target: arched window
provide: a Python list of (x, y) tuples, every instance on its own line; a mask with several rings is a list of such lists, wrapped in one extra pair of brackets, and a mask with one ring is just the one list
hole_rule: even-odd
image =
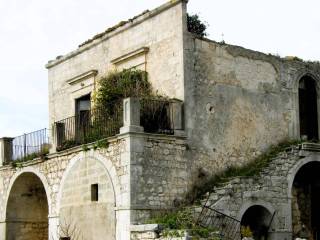
[(300, 128), (300, 136), (302, 139), (313, 140), (319, 140), (318, 129), (318, 122), (317, 99), (317, 94), (315, 81), (311, 77), (305, 76), (300, 80), (299, 85), (299, 106)]

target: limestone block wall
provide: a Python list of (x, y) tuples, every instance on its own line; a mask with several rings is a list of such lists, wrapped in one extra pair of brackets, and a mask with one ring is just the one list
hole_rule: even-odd
[(48, 239), (48, 223), (47, 219), (48, 215), (48, 204), (44, 187), (38, 177), (32, 174), (24, 173), (17, 179), (12, 188), (8, 201), (6, 218), (7, 226), (6, 233), (7, 239), (14, 239), (39, 240)]
[(174, 97), (180, 99), (184, 99), (183, 70), (183, 39), (182, 34), (186, 24), (185, 11), (185, 1), (175, 0), (163, 5), (152, 11), (150, 11), (107, 33), (102, 33), (100, 36), (78, 48), (78, 49), (47, 64), (49, 81), (49, 107), (50, 123), (75, 115), (75, 99), (91, 92), (97, 87), (97, 79), (111, 71), (118, 69), (134, 67), (139, 59), (143, 57), (143, 68), (139, 64), (139, 69), (147, 70), (149, 78), (154, 90), (169, 97)]
[(197, 38), (185, 32), (185, 122), (190, 148), (189, 160), (193, 161), (194, 171), (200, 168), (206, 169), (210, 172), (220, 171), (231, 165), (241, 165), (253, 159), (269, 146), (285, 139), (299, 137), (298, 81), (305, 74), (311, 74), (316, 79), (320, 76), (319, 72), (320, 68), (317, 64), (294, 61), (289, 61), (273, 56), (238, 47)]
[(155, 137), (151, 135), (147, 135), (141, 138), (135, 140), (139, 142), (139, 148), (135, 148), (132, 158), (131, 171), (131, 204), (136, 210), (132, 216), (132, 223), (142, 223), (149, 217), (152, 212), (171, 208), (185, 197), (190, 182), (189, 175), (189, 167), (186, 157), (185, 159), (186, 145), (185, 138), (179, 138), (172, 136), (159, 136)]
[[(129, 192), (130, 188), (127, 186), (129, 174), (127, 170), (129, 161), (124, 161), (126, 149), (126, 139), (122, 139), (111, 140), (107, 149), (100, 149), (83, 152), (81, 147), (76, 148), (59, 153), (50, 155), (48, 160), (36, 160), (31, 162), (20, 168), (14, 168), (10, 166), (5, 166), (0, 169), (0, 187), (1, 229), (0, 234), (4, 234), (5, 230), (7, 204), (9, 198), (14, 192), (13, 185), (19, 177), (25, 173), (32, 174), (40, 179), (44, 186), (48, 202), (49, 222), (47, 217), (46, 226), (50, 225), (49, 230), (49, 235), (55, 236), (58, 233), (59, 217), (61, 221), (67, 220), (66, 215), (73, 212), (75, 208), (84, 209), (89, 212), (77, 211), (81, 216), (77, 216), (79, 221), (83, 223), (90, 219), (90, 214), (96, 214), (96, 217), (101, 215), (100, 221), (104, 217), (100, 214), (100, 210), (106, 209), (106, 214), (112, 218), (120, 218), (124, 215), (121, 212), (115, 213), (115, 204), (120, 207), (129, 205)], [(100, 184), (100, 195), (101, 203), (95, 203), (87, 204), (88, 194), (88, 190), (93, 182)], [(86, 232), (90, 232), (90, 228), (98, 227), (100, 222), (96, 221), (93, 222), (91, 217), (91, 225), (86, 226)], [(113, 236), (119, 234), (120, 230), (115, 230), (115, 220), (110, 221), (110, 228), (113, 232)], [(31, 227), (24, 225), (20, 227), (26, 231)], [(31, 213), (32, 209), (25, 208), (25, 211)], [(79, 168), (79, 170), (74, 171), (72, 170)], [(122, 234), (127, 234), (124, 230)], [(112, 180), (112, 189), (110, 184)], [(130, 219), (127, 221), (129, 225)], [(124, 226), (127, 223), (123, 222)], [(32, 225), (33, 229), (36, 226)]]
[[(185, 197), (190, 182), (189, 173), (190, 166), (185, 156), (187, 149), (185, 137), (158, 135), (142, 133), (125, 133), (109, 139), (108, 147), (96, 149), (92, 145), (88, 145), (90, 151), (84, 151), (82, 146), (49, 155), (47, 159), (36, 159), (26, 163), (21, 167), (13, 167), (9, 165), (0, 168), (0, 206), (1, 210), (0, 227), (0, 239), (8, 227), (8, 216), (14, 213), (9, 207), (8, 200), (16, 195), (22, 196), (15, 190), (14, 185), (19, 177), (25, 174), (33, 176), (43, 184), (43, 194), (47, 201), (47, 213), (44, 222), (38, 222), (49, 226), (47, 235), (54, 236), (68, 225), (77, 229), (78, 234), (86, 239), (102, 239), (107, 235), (108, 239), (127, 240), (130, 234), (130, 223), (143, 223), (155, 212), (171, 208)], [(98, 184), (98, 195), (99, 201), (93, 201), (91, 197), (91, 184)], [(21, 231), (27, 231), (30, 226), (21, 224)], [(28, 208), (24, 208), (24, 212), (31, 213)], [(14, 202), (19, 205), (22, 201), (18, 200)], [(16, 211), (21, 214), (22, 209)]]
[[(96, 239), (102, 239), (106, 238), (111, 240), (116, 238), (115, 233), (116, 222), (114, 209), (116, 205), (115, 198), (115, 194), (110, 176), (105, 170), (104, 165), (93, 158), (85, 158), (78, 161), (69, 172), (62, 187), (62, 193), (60, 207), (60, 226), (66, 228), (69, 224), (73, 224), (76, 229), (78, 234), (84, 239), (92, 239), (92, 235)], [(96, 189), (92, 189), (93, 185), (97, 185)]]

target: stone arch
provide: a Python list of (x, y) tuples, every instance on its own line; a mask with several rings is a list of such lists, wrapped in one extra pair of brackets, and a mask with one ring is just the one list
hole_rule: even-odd
[[(93, 150), (87, 152), (83, 152), (71, 159), (63, 175), (60, 185), (57, 202), (57, 211), (59, 216), (60, 230), (66, 225), (70, 224), (77, 228), (80, 235), (89, 240), (94, 239), (107, 238), (111, 240), (115, 239), (116, 231), (116, 215), (115, 208), (120, 198), (120, 192), (118, 179), (115, 168), (112, 163), (108, 158), (104, 157)], [(97, 199), (92, 199), (93, 186), (96, 192)], [(80, 231), (85, 228), (87, 231)]]
[(112, 181), (115, 194), (115, 199), (116, 205), (120, 205), (122, 202), (120, 187), (120, 183), (117, 174), (116, 169), (111, 161), (107, 158), (98, 153), (97, 153), (92, 150), (91, 150), (87, 152), (82, 152), (77, 155), (71, 159), (68, 165), (63, 174), (62, 178), (60, 182), (59, 189), (56, 200), (57, 204), (57, 215), (59, 215), (60, 204), (62, 191), (62, 187), (64, 184), (67, 176), (70, 172), (73, 167), (76, 163), (78, 161), (86, 156), (91, 156), (101, 162), (104, 166)]
[(241, 211), (241, 215), (240, 222), (241, 226), (244, 226), (249, 227), (253, 234), (254, 239), (260, 240), (265, 239), (267, 239), (268, 235), (269, 227), (273, 218), (274, 210), (269, 204), (262, 203), (264, 204), (253, 204), (245, 206)]
[(251, 207), (257, 205), (261, 206), (265, 208), (271, 213), (273, 214), (275, 212), (275, 208), (268, 202), (264, 201), (260, 199), (258, 200), (246, 200), (246, 201), (241, 207), (239, 212), (236, 218), (241, 220), (245, 212)]
[(43, 174), (39, 171), (36, 169), (32, 167), (24, 167), (22, 170), (17, 172), (11, 177), (6, 194), (5, 205), (3, 216), (3, 218), (4, 220), (7, 212), (7, 206), (10, 193), (14, 184), (18, 177), (24, 173), (32, 173), (38, 177), (41, 181), (43, 185), (47, 196), (49, 211), (49, 216), (52, 212), (52, 206), (51, 202), (52, 202), (50, 197), (51, 195), (51, 190), (48, 183), (47, 179), (44, 174)]
[[(300, 117), (299, 96), (299, 87), (300, 81), (304, 78), (309, 78), (314, 80), (317, 96), (317, 107), (318, 125), (319, 127), (320, 125), (320, 118), (319, 120), (320, 114), (320, 93), (320, 82), (319, 77), (314, 74), (313, 73), (308, 71), (304, 71), (297, 75), (297, 76), (294, 80), (292, 85), (293, 101), (293, 107), (294, 111), (293, 122), (291, 126), (290, 127), (291, 131), (290, 132), (290, 136), (293, 138), (300, 138)], [(318, 135), (320, 136), (320, 129), (318, 126)]]
[(292, 193), (292, 188), (295, 176), (303, 166), (309, 163), (314, 162), (320, 162), (320, 155), (318, 154), (310, 154), (310, 155), (304, 158), (299, 161), (292, 167), (288, 173), (287, 177), (288, 187), (288, 199), (291, 199)]
[(29, 168), (29, 172), (26, 168), (12, 177), (7, 194), (7, 200), (5, 209), (6, 227), (6, 240), (13, 240), (20, 239), (29, 240), (47, 240), (49, 237), (48, 231), (49, 225), (49, 203), (48, 186), (45, 186), (43, 176), (33, 169)]
[(320, 208), (317, 207), (320, 200), (320, 177), (317, 175), (320, 170), (320, 155), (314, 153), (296, 163), (293, 168), (289, 171), (288, 178), (288, 193), (289, 203), (291, 207), (290, 216), (291, 214), (291, 222), (292, 230), (294, 237), (304, 237), (319, 236), (320, 232), (320, 219), (318, 216), (320, 213)]

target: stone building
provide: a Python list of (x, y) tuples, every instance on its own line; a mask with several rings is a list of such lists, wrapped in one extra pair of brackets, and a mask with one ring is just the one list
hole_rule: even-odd
[[(49, 142), (45, 139), (46, 131), (40, 131), (15, 138), (1, 138), (0, 146), (0, 239), (14, 240), (57, 239), (72, 235), (71, 239), (89, 239), (127, 240), (131, 238), (131, 232), (141, 232), (152, 238), (145, 227), (133, 227), (145, 223), (152, 213), (173, 208), (177, 202), (184, 199), (201, 172), (212, 175), (233, 166), (242, 166), (249, 163), (271, 146), (288, 139), (319, 140), (319, 89), (320, 67), (318, 63), (301, 61), (297, 58), (282, 58), (198, 37), (187, 31), (187, 0), (174, 0), (106, 30), (83, 43), (74, 51), (48, 62), (49, 94)], [(316, 144), (301, 144), (279, 154), (260, 175), (250, 178), (236, 178), (222, 188), (212, 193), (207, 204), (253, 229), (258, 239), (264, 239), (263, 233), (271, 239), (290, 239), (299, 235), (303, 224), (312, 239), (320, 239), (320, 209), (316, 204), (320, 199), (319, 191), (320, 147)], [(133, 68), (147, 71), (153, 90), (172, 99), (166, 103), (170, 123), (168, 129), (152, 131), (145, 126), (142, 111), (147, 103), (133, 98), (125, 99), (117, 119), (106, 119), (106, 125), (115, 126), (100, 148), (101, 142), (76, 142), (92, 128), (90, 115), (92, 100), (99, 78), (111, 71)]]

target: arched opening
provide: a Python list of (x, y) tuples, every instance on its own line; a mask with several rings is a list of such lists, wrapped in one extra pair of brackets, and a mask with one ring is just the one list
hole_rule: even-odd
[(319, 140), (318, 131), (318, 122), (317, 99), (316, 83), (310, 76), (305, 76), (300, 80), (299, 85), (299, 106), (300, 128), (300, 134), (301, 138), (305, 138), (309, 140)]
[(264, 207), (259, 205), (254, 205), (247, 209), (243, 216), (242, 217), (241, 222), (241, 226), (249, 227), (253, 234), (253, 238), (256, 240), (266, 240), (268, 236), (268, 231), (271, 223), (272, 217), (271, 213)]
[(112, 182), (107, 170), (99, 160), (89, 157), (85, 157), (76, 161), (69, 171), (67, 171), (65, 176), (61, 191), (60, 208), (59, 237), (69, 237), (72, 239), (84, 239), (89, 240), (102, 239), (115, 240), (116, 236), (115, 202), (115, 195)]
[(320, 205), (319, 207), (320, 199), (320, 162), (310, 162), (301, 167), (297, 173), (294, 179), (292, 189), (292, 222), (293, 236), (298, 237), (317, 240), (320, 240)]
[(48, 240), (48, 202), (44, 186), (39, 177), (32, 173), (23, 173), (15, 181), (11, 189), (7, 204), (6, 217), (6, 240)]

